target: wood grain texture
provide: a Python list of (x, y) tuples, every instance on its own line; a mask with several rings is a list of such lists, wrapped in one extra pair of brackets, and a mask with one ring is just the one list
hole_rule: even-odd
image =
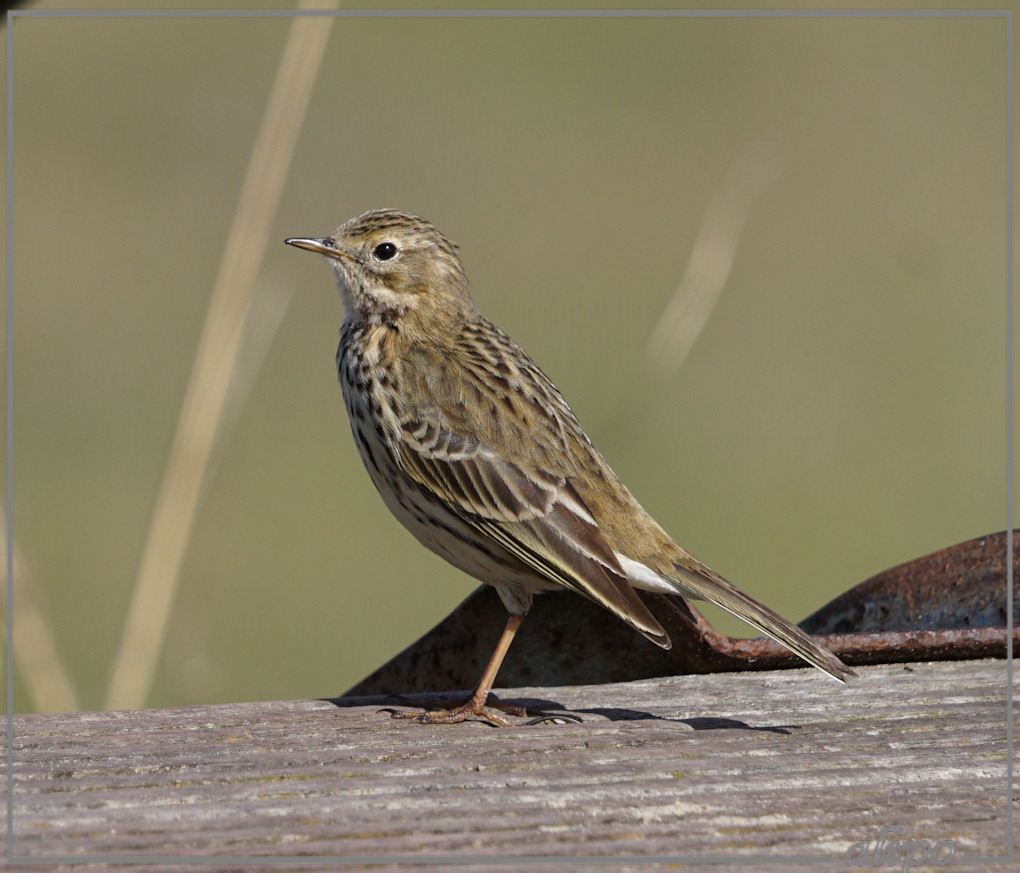
[[(159, 863), (157, 856), (237, 858), (219, 869), (249, 870), (255, 855), (290, 859), (287, 870), (323, 869), (307, 856), (381, 856), (390, 862), (372, 869), (397, 869), (395, 855), (412, 862), (426, 854), (459, 856), (458, 870), (520, 869), (526, 856), (559, 857), (555, 870), (592, 869), (588, 856), (634, 859), (612, 869), (661, 869), (640, 857), (709, 858), (751, 862), (739, 869), (844, 869), (843, 854), (855, 841), (875, 840), (886, 824), (902, 827), (901, 840), (954, 840), (958, 860), (1004, 854), (1006, 846), (1006, 664), (1001, 660), (871, 666), (845, 688), (813, 670), (686, 676), (600, 686), (517, 689), (500, 695), (578, 714), (584, 722), (499, 729), (479, 723), (435, 727), (393, 720), (378, 712), (383, 699), (236, 704), (166, 710), (18, 716), (14, 720), (14, 855), (39, 857), (134, 856), (151, 859), (144, 869), (182, 869)], [(791, 858), (784, 866), (754, 860)], [(831, 866), (797, 862), (829, 858)], [(520, 858), (495, 866), (480, 861)]]

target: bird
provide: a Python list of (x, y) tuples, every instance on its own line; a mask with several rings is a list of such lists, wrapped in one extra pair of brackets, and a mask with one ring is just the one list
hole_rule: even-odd
[(790, 649), (803, 660), (843, 683), (856, 673), (794, 625), (723, 578), (675, 542), (630, 493), (592, 443), (559, 390), (529, 355), (475, 306), (457, 246), (426, 219), (398, 209), (371, 209), (341, 224), (330, 237), (289, 237), (286, 244), (324, 255), (335, 272), (344, 310), (335, 364), (355, 443), (372, 481), (392, 514), (427, 548), (467, 574), (494, 587), (508, 614), (506, 626), (474, 692), (458, 706), (402, 715), (429, 724), (482, 720), (501, 725), (514, 723), (501, 713), (525, 714), (489, 696), (501, 664), (536, 594), (565, 589), (590, 599), (665, 650), (672, 646), (668, 636), (637, 591), (666, 593), (714, 603)]

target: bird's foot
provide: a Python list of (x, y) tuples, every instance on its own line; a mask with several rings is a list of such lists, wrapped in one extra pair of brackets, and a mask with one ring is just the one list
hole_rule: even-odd
[(531, 718), (523, 725), (533, 725), (551, 723), (581, 722), (580, 718), (573, 715), (556, 715), (530, 710), (525, 707), (501, 701), (493, 694), (481, 695), (476, 693), (470, 696), (460, 704), (451, 708), (430, 709), (423, 712), (402, 712), (390, 709), (382, 710), (390, 713), (392, 718), (412, 720), (422, 724), (452, 724), (472, 720), (479, 720), (495, 726), (510, 727), (518, 724), (506, 716), (521, 718)]

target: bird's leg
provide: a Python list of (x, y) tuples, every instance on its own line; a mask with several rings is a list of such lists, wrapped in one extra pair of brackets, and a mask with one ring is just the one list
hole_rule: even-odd
[(493, 710), (498, 709), (521, 718), (528, 714), (524, 708), (502, 703), (494, 700), (489, 704), (489, 695), (501, 665), (518, 629), (524, 620), (524, 615), (511, 615), (483, 674), (473, 694), (463, 703), (451, 709), (440, 709), (418, 714), (406, 713), (392, 713), (393, 718), (408, 718), (427, 724), (442, 724), (462, 722), (472, 717), (479, 717), (503, 726), (512, 726), (513, 722)]

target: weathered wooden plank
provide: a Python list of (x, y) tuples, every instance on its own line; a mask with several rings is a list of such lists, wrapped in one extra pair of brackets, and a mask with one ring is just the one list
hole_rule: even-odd
[[(877, 839), (883, 826), (899, 826), (901, 840), (952, 840), (957, 859), (1004, 854), (1006, 806), (1005, 663), (992, 660), (868, 667), (846, 688), (810, 670), (675, 677), (614, 685), (523, 689), (502, 694), (579, 714), (583, 723), (495, 729), (480, 723), (433, 727), (390, 719), (364, 700), (340, 707), (319, 700), (127, 712), (18, 716), (15, 720), (15, 856), (266, 856), (294, 859), (287, 869), (322, 869), (300, 864), (300, 856), (548, 856), (562, 858), (556, 870), (591, 869), (581, 856), (701, 856), (752, 860), (758, 857), (830, 858), (836, 865), (853, 842)], [(494, 869), (471, 863), (457, 869)]]

